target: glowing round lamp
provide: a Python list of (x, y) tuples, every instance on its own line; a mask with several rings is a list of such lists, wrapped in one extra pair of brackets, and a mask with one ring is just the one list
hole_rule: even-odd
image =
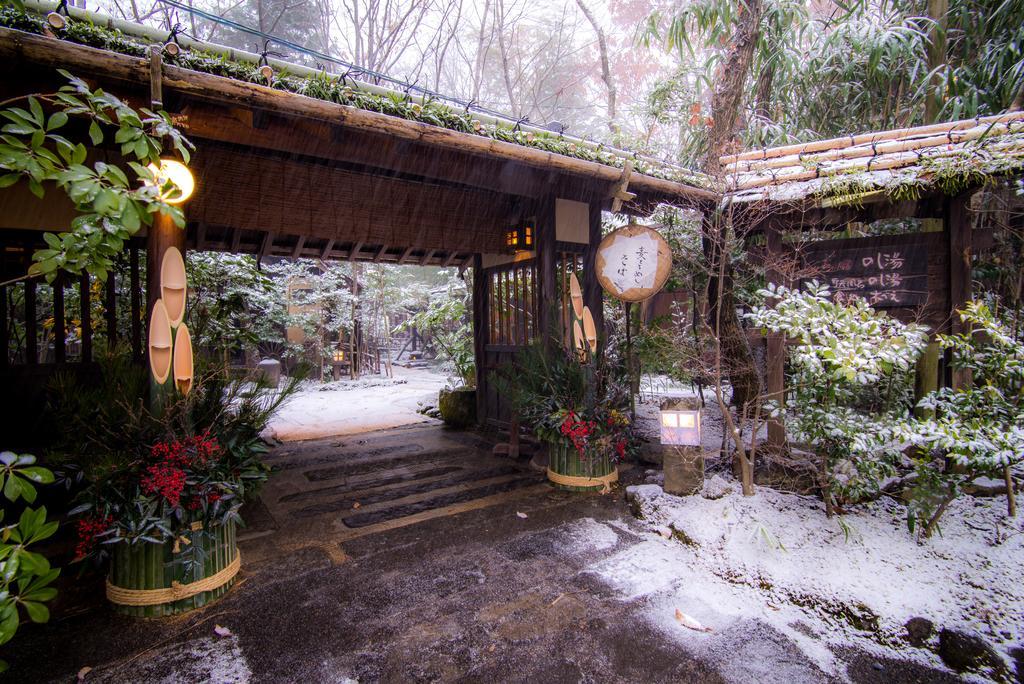
[[(161, 190), (161, 199), (168, 204), (181, 204), (191, 197), (195, 188), (195, 181), (193, 175), (185, 165), (175, 160), (169, 159), (161, 159), (159, 168), (154, 163), (148, 166), (149, 171), (154, 174), (156, 184)], [(174, 187), (170, 189), (162, 189), (169, 181)]]

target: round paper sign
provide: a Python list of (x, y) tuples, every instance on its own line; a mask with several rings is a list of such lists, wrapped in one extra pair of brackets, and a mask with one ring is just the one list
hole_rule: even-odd
[(636, 224), (631, 224), (606, 235), (598, 247), (596, 258), (596, 270), (599, 283), (613, 297), (626, 302), (638, 302), (649, 298), (662, 289), (669, 276), (672, 263), (671, 249), (663, 237), (652, 228)]

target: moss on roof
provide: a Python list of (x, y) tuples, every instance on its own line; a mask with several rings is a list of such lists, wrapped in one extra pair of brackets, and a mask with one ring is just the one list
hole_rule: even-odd
[[(325, 72), (309, 77), (290, 74), (286, 70), (275, 74), (270, 87), (322, 100), (503, 141), (619, 168), (624, 167), (625, 159), (601, 146), (580, 145), (557, 134), (525, 132), (512, 125), (487, 124), (475, 119), (470, 112), (455, 109), (438, 101), (424, 100), (401, 94), (381, 95), (360, 90), (357, 82), (329, 75)], [(70, 17), (66, 26), (58, 30), (48, 29), (56, 36), (70, 42), (136, 57), (145, 57), (150, 44), (146, 39)], [(183, 48), (177, 56), (164, 55), (165, 62), (191, 70), (266, 85), (258, 65), (247, 62), (229, 60), (220, 55)], [(661, 165), (638, 156), (633, 159), (634, 170), (639, 173), (704, 189), (714, 189), (715, 183), (709, 176), (677, 166)], [(7, 6), (0, 8), (0, 26), (40, 35), (44, 34), (45, 21), (39, 15)]]

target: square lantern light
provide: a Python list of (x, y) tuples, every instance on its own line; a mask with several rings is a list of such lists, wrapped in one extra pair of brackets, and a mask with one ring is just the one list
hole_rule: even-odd
[(339, 363), (344, 361), (344, 351), (341, 349), (337, 349), (334, 353), (333, 357), (335, 362)]
[(512, 251), (516, 252), (533, 250), (534, 241), (534, 227), (532, 223), (525, 223), (506, 230), (506, 246)]
[(699, 409), (661, 409), (661, 441), (662, 445), (687, 446), (701, 446), (701, 418)]

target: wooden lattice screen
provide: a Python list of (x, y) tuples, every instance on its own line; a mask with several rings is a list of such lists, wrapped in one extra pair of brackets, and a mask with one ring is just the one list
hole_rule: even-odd
[(536, 337), (538, 316), (536, 290), (536, 260), (529, 260), (506, 265), (489, 270), (488, 309), (490, 315), (488, 337), (488, 344), (504, 347), (518, 347), (527, 345)]

